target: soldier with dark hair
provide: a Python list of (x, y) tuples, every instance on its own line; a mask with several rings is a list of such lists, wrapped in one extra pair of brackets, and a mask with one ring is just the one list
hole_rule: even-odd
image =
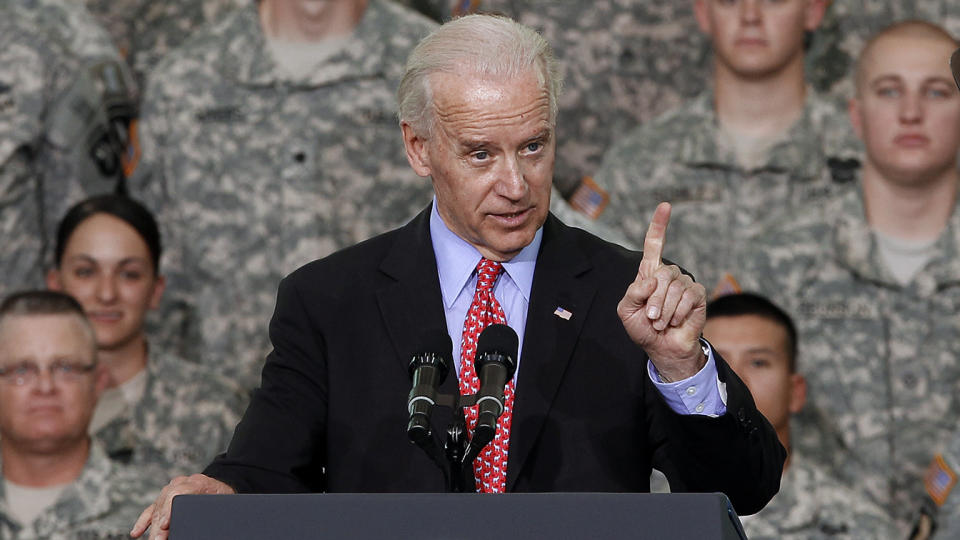
[(760, 411), (773, 426), (781, 443), (789, 451), (778, 493), (758, 514), (740, 517), (748, 537), (755, 540), (807, 540), (813, 538), (884, 540), (895, 537), (890, 520), (885, 511), (863, 495), (838, 482), (826, 468), (791, 447), (791, 417), (802, 409), (806, 401), (806, 380), (797, 370), (797, 332), (791, 317), (778, 306), (762, 296), (749, 292), (722, 296), (707, 304), (707, 321), (703, 332), (706, 339), (710, 340), (748, 387)]
[(106, 388), (99, 400), (90, 425), (90, 433), (102, 443), (111, 457), (128, 463), (159, 465), (169, 474), (194, 470), (225, 449), (247, 398), (238, 387), (214, 374), (210, 367), (187, 361), (170, 353), (161, 340), (148, 340), (145, 324), (146, 313), (158, 306), (165, 287), (165, 278), (159, 271), (161, 248), (159, 228), (151, 213), (139, 203), (125, 196), (109, 194), (90, 198), (75, 205), (62, 220), (57, 234), (56, 265), (47, 275), (48, 287), (71, 294), (80, 302), (95, 332), (100, 361), (109, 376)]

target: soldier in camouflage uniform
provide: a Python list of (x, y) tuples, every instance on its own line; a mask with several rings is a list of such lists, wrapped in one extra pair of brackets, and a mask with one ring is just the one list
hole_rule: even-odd
[(231, 9), (254, 2), (253, 0), (85, 0), (86, 7), (108, 31), (114, 42), (124, 55), (140, 87), (149, 73), (166, 53), (183, 43), (193, 31), (202, 26), (216, 21)]
[(865, 0), (833, 0), (822, 27), (813, 39), (808, 56), (809, 78), (817, 89), (838, 96), (850, 96), (853, 90), (852, 74), (856, 57), (869, 37), (893, 22), (911, 19), (921, 19), (941, 25), (954, 36), (960, 36), (960, 4), (954, 0), (890, 0), (882, 2)]
[(53, 505), (46, 509), (30, 523), (20, 523), (10, 513), (5, 483), (0, 483), (0, 538), (7, 540), (121, 540), (129, 538), (130, 523), (136, 520), (143, 507), (150, 504), (163, 485), (162, 472), (151, 468), (124, 466), (110, 459), (100, 444), (94, 441), (90, 446), (89, 456), (79, 476), (58, 496)]
[(803, 208), (771, 225), (747, 257), (741, 282), (778, 300), (797, 316), (806, 376), (810, 382), (811, 414), (798, 417), (797, 448), (812, 458), (831, 465), (839, 477), (886, 508), (904, 534), (923, 497), (920, 479), (935, 450), (945, 445), (960, 418), (954, 396), (960, 380), (960, 322), (960, 214), (957, 210), (957, 153), (960, 148), (960, 94), (952, 83), (947, 61), (956, 46), (954, 39), (930, 24), (909, 23), (892, 27), (873, 40), (862, 58), (860, 87), (850, 115), (868, 150), (858, 187), (825, 204)]
[(884, 540), (893, 537), (892, 524), (884, 511), (865, 497), (840, 483), (822, 466), (790, 448), (791, 434), (791, 417), (803, 408), (806, 397), (806, 380), (797, 372), (796, 329), (792, 319), (781, 309), (762, 296), (745, 293), (722, 296), (707, 305), (707, 321), (703, 333), (748, 386), (760, 411), (776, 430), (781, 443), (790, 450), (780, 485), (780, 491), (759, 513), (741, 518), (748, 537), (755, 540), (871, 539)]
[[(420, 15), (385, 0), (370, 0), (351, 34), (326, 41), (328, 57), (296, 76), (272, 54), (276, 39), (265, 37), (260, 15), (275, 3), (266, 0), (233, 13), (221, 22), (195, 34), (189, 42), (165, 58), (150, 79), (144, 101), (143, 138), (146, 160), (140, 171), (150, 176), (136, 186), (167, 227), (171, 253), (168, 277), (177, 312), (165, 319), (177, 329), (186, 328), (186, 343), (197, 347), (184, 355), (214, 365), (245, 386), (255, 386), (261, 362), (268, 351), (267, 327), (280, 279), (300, 265), (405, 222), (431, 200), (431, 185), (409, 169), (396, 121), (396, 90), (409, 50), (436, 25)], [(328, 5), (339, 10), (362, 4), (339, 2)]]
[[(713, 86), (693, 101), (629, 133), (608, 151), (597, 177), (600, 184), (610, 190), (610, 204), (599, 221), (633, 239), (642, 238), (655, 207), (663, 200), (674, 205), (667, 245), (676, 250), (666, 256), (681, 261), (710, 292), (736, 270), (743, 253), (763, 221), (806, 202), (823, 200), (847, 186), (858, 149), (839, 105), (804, 87), (802, 57), (803, 30), (815, 28), (817, 11), (823, 3), (795, 1), (773, 5), (758, 3), (751, 13), (737, 3), (732, 6), (718, 5), (715, 0), (704, 0), (697, 4), (707, 21), (711, 17), (765, 37), (770, 44), (760, 62), (757, 51), (733, 47), (717, 22), (703, 28), (711, 33), (717, 51)], [(794, 112), (785, 111), (783, 107), (767, 107), (767, 114), (755, 113), (756, 100), (749, 94), (758, 92), (778, 104), (789, 103)], [(773, 127), (757, 134), (741, 123)], [(798, 13), (788, 20), (780, 13), (787, 9)], [(755, 29), (766, 28), (765, 35)]]
[(0, 6), (0, 234), (4, 239), (0, 253), (0, 270), (5, 278), (0, 283), (0, 292), (39, 284), (43, 253), (55, 228), (56, 220), (72, 200), (93, 192), (113, 190), (122, 175), (121, 158), (125, 143), (125, 121), (132, 113), (128, 75), (109, 39), (96, 25), (82, 7), (65, 0), (13, 0)]
[(12, 295), (0, 307), (0, 453), (3, 457), (0, 487), (0, 538), (11, 540), (102, 538), (123, 538), (128, 534), (130, 520), (135, 519), (149, 495), (158, 493), (162, 481), (159, 470), (149, 468), (127, 469), (112, 462), (101, 447), (90, 439), (86, 431), (99, 393), (105, 382), (105, 372), (98, 369), (92, 330), (83, 315), (82, 308), (67, 295), (45, 291)]
[(190, 473), (201, 469), (217, 454), (225, 450), (246, 400), (240, 389), (212, 373), (210, 368), (187, 362), (164, 351), (162, 344), (148, 348), (143, 322), (148, 308), (157, 304), (163, 291), (163, 279), (154, 263), (161, 257), (158, 227), (147, 209), (125, 196), (103, 195), (80, 202), (66, 214), (58, 231), (56, 269), (50, 271), (47, 281), (50, 287), (70, 294), (82, 304), (96, 331), (100, 361), (111, 373), (110, 386), (100, 398), (91, 426), (91, 432), (104, 446), (110, 456), (124, 463), (158, 465), (167, 475)]
[(247, 400), (246, 396), (239, 388), (206, 369), (169, 354), (151, 352), (145, 374), (145, 385), (142, 397), (105, 425), (92, 434), (103, 446), (109, 456), (119, 462), (137, 467), (146, 465), (161, 470), (166, 477), (193, 473), (203, 469), (216, 455), (225, 452)]

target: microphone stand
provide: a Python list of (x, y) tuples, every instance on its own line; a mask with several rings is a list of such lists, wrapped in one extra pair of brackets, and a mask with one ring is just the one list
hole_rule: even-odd
[(450, 472), (448, 476), (448, 492), (455, 493), (463, 493), (465, 490), (465, 485), (463, 469), (461, 464), (466, 449), (468, 436), (463, 407), (459, 407), (459, 412), (454, 415), (454, 419), (451, 421), (446, 430), (447, 437), (445, 446), (446, 456)]
[[(442, 394), (437, 396), (435, 405), (452, 408), (457, 411), (446, 429), (446, 437), (443, 445), (445, 457), (445, 461), (440, 457), (439, 446), (436, 435), (432, 433), (425, 437), (413, 441), (426, 452), (433, 462), (437, 464), (443, 473), (448, 492), (457, 493), (465, 492), (473, 477), (472, 462), (489, 441), (480, 446), (470, 444), (465, 418), (464, 408), (476, 405), (477, 398), (475, 394), (467, 396)], [(468, 445), (470, 449), (468, 454)]]

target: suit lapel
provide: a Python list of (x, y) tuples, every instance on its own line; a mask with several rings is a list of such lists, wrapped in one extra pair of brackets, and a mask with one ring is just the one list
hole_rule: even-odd
[[(381, 264), (380, 270), (395, 281), (376, 292), (382, 322), (393, 345), (398, 361), (396, 365), (406, 373), (411, 356), (420, 345), (422, 335), (429, 329), (439, 329), (446, 332), (446, 325), (438, 274), (429, 228), (430, 206), (402, 228), (396, 241)], [(441, 442), (446, 428), (452, 417), (452, 411), (443, 407), (436, 407), (432, 416), (433, 431), (441, 435)], [(450, 371), (440, 388), (441, 393), (456, 395), (459, 391), (453, 362), (451, 358)]]
[[(507, 474), (507, 491), (511, 491), (538, 437), (575, 346), (598, 286), (590, 277), (591, 264), (587, 257), (573, 241), (569, 229), (551, 215), (544, 226), (544, 233), (533, 282), (522, 351), (510, 438)], [(556, 313), (559, 307), (570, 313), (569, 320)]]

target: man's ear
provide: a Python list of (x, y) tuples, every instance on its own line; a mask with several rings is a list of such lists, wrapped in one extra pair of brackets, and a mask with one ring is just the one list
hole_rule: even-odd
[(712, 35), (712, 28), (708, 11), (709, 6), (707, 4), (709, 0), (694, 0), (693, 5), (693, 9), (696, 20), (701, 32), (707, 35)]
[(427, 140), (423, 137), (417, 134), (412, 126), (406, 122), (402, 122), (401, 127), (404, 145), (407, 158), (409, 163), (416, 174), (422, 177), (428, 177), (432, 174), (427, 146)]
[(790, 400), (788, 405), (790, 414), (796, 414), (802, 409), (805, 404), (807, 395), (807, 384), (805, 378), (801, 375), (797, 373), (791, 374), (790, 387)]
[(808, 0), (805, 13), (804, 25), (804, 29), (809, 32), (815, 31), (820, 25), (825, 15), (828, 4), (827, 0)]

